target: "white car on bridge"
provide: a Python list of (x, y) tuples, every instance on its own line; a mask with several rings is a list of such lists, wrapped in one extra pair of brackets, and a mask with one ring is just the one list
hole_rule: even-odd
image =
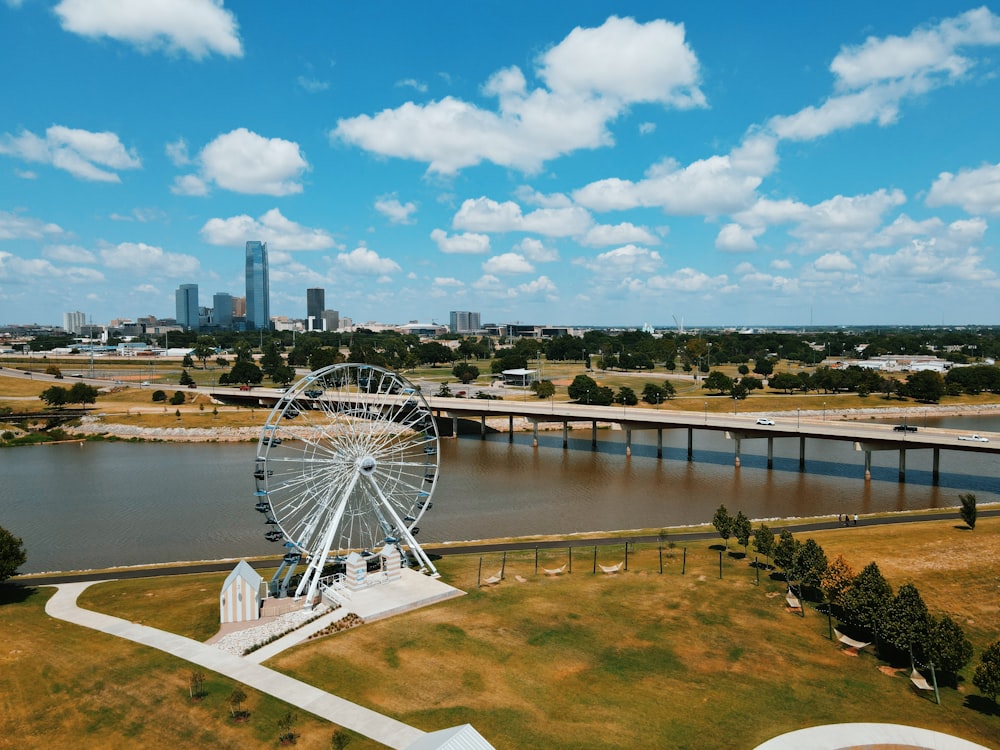
[(983, 436), (976, 434), (970, 435), (965, 435), (957, 437), (960, 440), (967, 441), (971, 441), (984, 443), (988, 443), (989, 439)]

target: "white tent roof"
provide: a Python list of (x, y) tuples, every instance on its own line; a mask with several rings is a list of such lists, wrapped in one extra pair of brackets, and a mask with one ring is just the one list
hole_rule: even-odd
[(429, 733), (407, 747), (406, 750), (496, 750), (493, 746), (488, 742), (469, 724)]

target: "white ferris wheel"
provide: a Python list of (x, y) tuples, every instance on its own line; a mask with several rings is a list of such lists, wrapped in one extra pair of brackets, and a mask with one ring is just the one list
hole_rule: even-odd
[(293, 595), (312, 603), (328, 562), (341, 563), (352, 551), (369, 558), (388, 544), (408, 552), (419, 568), (437, 577), (437, 569), (415, 539), (421, 517), (429, 510), (439, 464), (437, 425), (425, 400), (402, 376), (382, 368), (363, 364), (337, 364), (313, 371), (284, 392), (272, 410), (259, 437), (254, 472), (256, 487), (256, 510), (265, 515), (267, 540), (283, 541), (288, 551), (271, 584), (272, 595), (289, 591), (296, 565), (305, 561), (306, 566)]

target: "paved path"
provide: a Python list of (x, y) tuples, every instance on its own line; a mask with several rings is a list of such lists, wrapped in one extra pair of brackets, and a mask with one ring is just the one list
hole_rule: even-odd
[(935, 731), (903, 725), (880, 723), (847, 723), (820, 726), (794, 731), (772, 739), (758, 746), (754, 750), (800, 750), (805, 747), (814, 750), (843, 750), (847, 748), (868, 749), (881, 747), (917, 750), (989, 750), (984, 746)]
[(157, 649), (230, 678), (322, 718), (395, 749), (404, 750), (425, 736), (425, 732), (333, 695), (256, 663), (193, 640), (153, 628), (81, 608), (77, 604), (78, 595), (95, 581), (61, 584), (45, 606), (49, 616), (106, 633)]

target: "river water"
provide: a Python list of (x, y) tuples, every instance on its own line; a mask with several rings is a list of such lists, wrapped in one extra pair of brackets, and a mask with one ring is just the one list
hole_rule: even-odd
[[(421, 541), (453, 541), (498, 537), (676, 526), (709, 522), (719, 503), (757, 519), (911, 510), (957, 506), (959, 493), (974, 492), (981, 503), (1000, 501), (1000, 463), (995, 457), (942, 450), (939, 484), (931, 482), (931, 451), (908, 451), (906, 484), (898, 483), (898, 452), (874, 452), (871, 483), (863, 482), (863, 456), (847, 442), (807, 440), (805, 473), (798, 470), (798, 439), (774, 440), (774, 471), (766, 470), (766, 441), (743, 440), (741, 468), (733, 467), (733, 444), (718, 433), (695, 432), (694, 462), (686, 461), (686, 431), (664, 432), (664, 459), (656, 459), (655, 432), (633, 433), (633, 456), (625, 458), (622, 431), (599, 430), (599, 447), (592, 451), (589, 429), (571, 433), (569, 451), (561, 448), (561, 432), (541, 433), (539, 448), (532, 448), (530, 434), (516, 434), (512, 446), (506, 434), (441, 439), (441, 469), (430, 512), (421, 520)], [(263, 517), (254, 510), (252, 470), (256, 444), (89, 443), (15, 448), (0, 451), (0, 525), (23, 538), (28, 557), (22, 573), (263, 555), (281, 551), (263, 539)], [(976, 431), (1000, 430), (998, 417), (925, 418), (920, 424)]]

